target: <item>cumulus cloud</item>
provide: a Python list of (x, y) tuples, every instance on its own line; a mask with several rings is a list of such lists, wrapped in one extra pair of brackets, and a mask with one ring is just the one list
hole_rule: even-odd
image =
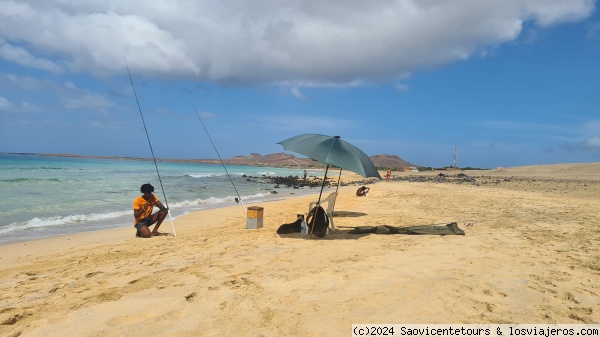
[[(13, 62), (39, 69), (53, 70), (56, 64), (65, 65), (71, 72), (86, 72), (101, 76), (125, 73), (125, 58), (133, 71), (152, 76), (246, 84), (287, 83), (294, 87), (306, 85), (344, 85), (359, 83), (395, 81), (416, 70), (438, 66), (477, 55), (484, 55), (486, 50), (517, 38), (522, 31), (524, 22), (528, 21), (541, 28), (564, 22), (580, 20), (590, 15), (594, 8), (594, 0), (464, 0), (458, 1), (436, 0), (425, 1), (409, 0), (385, 1), (344, 0), (336, 1), (300, 0), (291, 1), (269, 0), (196, 1), (134, 0), (75, 1), (53, 0), (0, 0), (0, 41), (10, 41), (2, 57)], [(24, 55), (29, 64), (14, 58), (18, 54)]]

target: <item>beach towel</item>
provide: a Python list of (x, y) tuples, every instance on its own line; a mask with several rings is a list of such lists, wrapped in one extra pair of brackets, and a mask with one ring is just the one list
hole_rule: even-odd
[(397, 227), (385, 225), (379, 226), (359, 226), (348, 232), (350, 234), (366, 234), (370, 233), (377, 234), (395, 234), (418, 235), (465, 235), (465, 232), (459, 228), (456, 222), (452, 222), (445, 225), (428, 225), (404, 227)]

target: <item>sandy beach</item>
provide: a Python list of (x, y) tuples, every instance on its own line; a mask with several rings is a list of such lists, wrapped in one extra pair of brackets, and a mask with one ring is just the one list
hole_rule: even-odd
[[(600, 323), (600, 163), (538, 166), (464, 172), (477, 183), (382, 181), (371, 185), (369, 197), (355, 197), (356, 186), (341, 187), (335, 208), (335, 225), (341, 228), (321, 239), (305, 240), (298, 234), (276, 235), (279, 225), (292, 222), (318, 197), (314, 195), (245, 206), (264, 206), (264, 227), (257, 230), (245, 229), (246, 211), (240, 206), (195, 212), (175, 219), (177, 235), (140, 239), (134, 237), (134, 228), (100, 231), (0, 246), (0, 336), (214, 336), (237, 335), (254, 336), (349, 336), (352, 323), (407, 323)], [(465, 236), (350, 234), (347, 227), (389, 225), (398, 227), (446, 223), (457, 222)], [(440, 172), (424, 173), (395, 173), (396, 177), (418, 176), (437, 177)], [(171, 232), (170, 223), (166, 221), (160, 229)], [(443, 175), (456, 176), (460, 171), (444, 171)]]

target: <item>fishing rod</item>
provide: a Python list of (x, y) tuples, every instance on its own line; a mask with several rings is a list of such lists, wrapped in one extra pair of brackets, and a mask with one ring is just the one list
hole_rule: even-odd
[(246, 211), (248, 210), (247, 209), (244, 204), (242, 199), (234, 184), (232, 179), (222, 159), (216, 147), (201, 118), (200, 115), (195, 107), (193, 103), (192, 104), (193, 108), (205, 131), (222, 165), (239, 199), (235, 200), (237, 201), (239, 200)]
[(176, 237), (176, 233), (170, 211), (167, 198), (165, 192), (157, 164), (153, 149), (148, 132), (142, 112), (141, 108), (132, 78), (132, 77), (127, 63), (125, 59), (126, 66), (129, 76), (129, 77), (133, 90), (144, 128), (147, 138), (150, 149), (152, 154), (153, 160), (156, 170), (163, 195), (171, 224), (174, 236)]

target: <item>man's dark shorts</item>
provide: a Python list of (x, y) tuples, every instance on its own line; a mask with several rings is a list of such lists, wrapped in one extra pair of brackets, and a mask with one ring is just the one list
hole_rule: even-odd
[(152, 221), (153, 216), (151, 216), (138, 222), (135, 226), (135, 227), (137, 230), (136, 236), (141, 236), (141, 234), (140, 229), (144, 226), (150, 227), (153, 223)]

